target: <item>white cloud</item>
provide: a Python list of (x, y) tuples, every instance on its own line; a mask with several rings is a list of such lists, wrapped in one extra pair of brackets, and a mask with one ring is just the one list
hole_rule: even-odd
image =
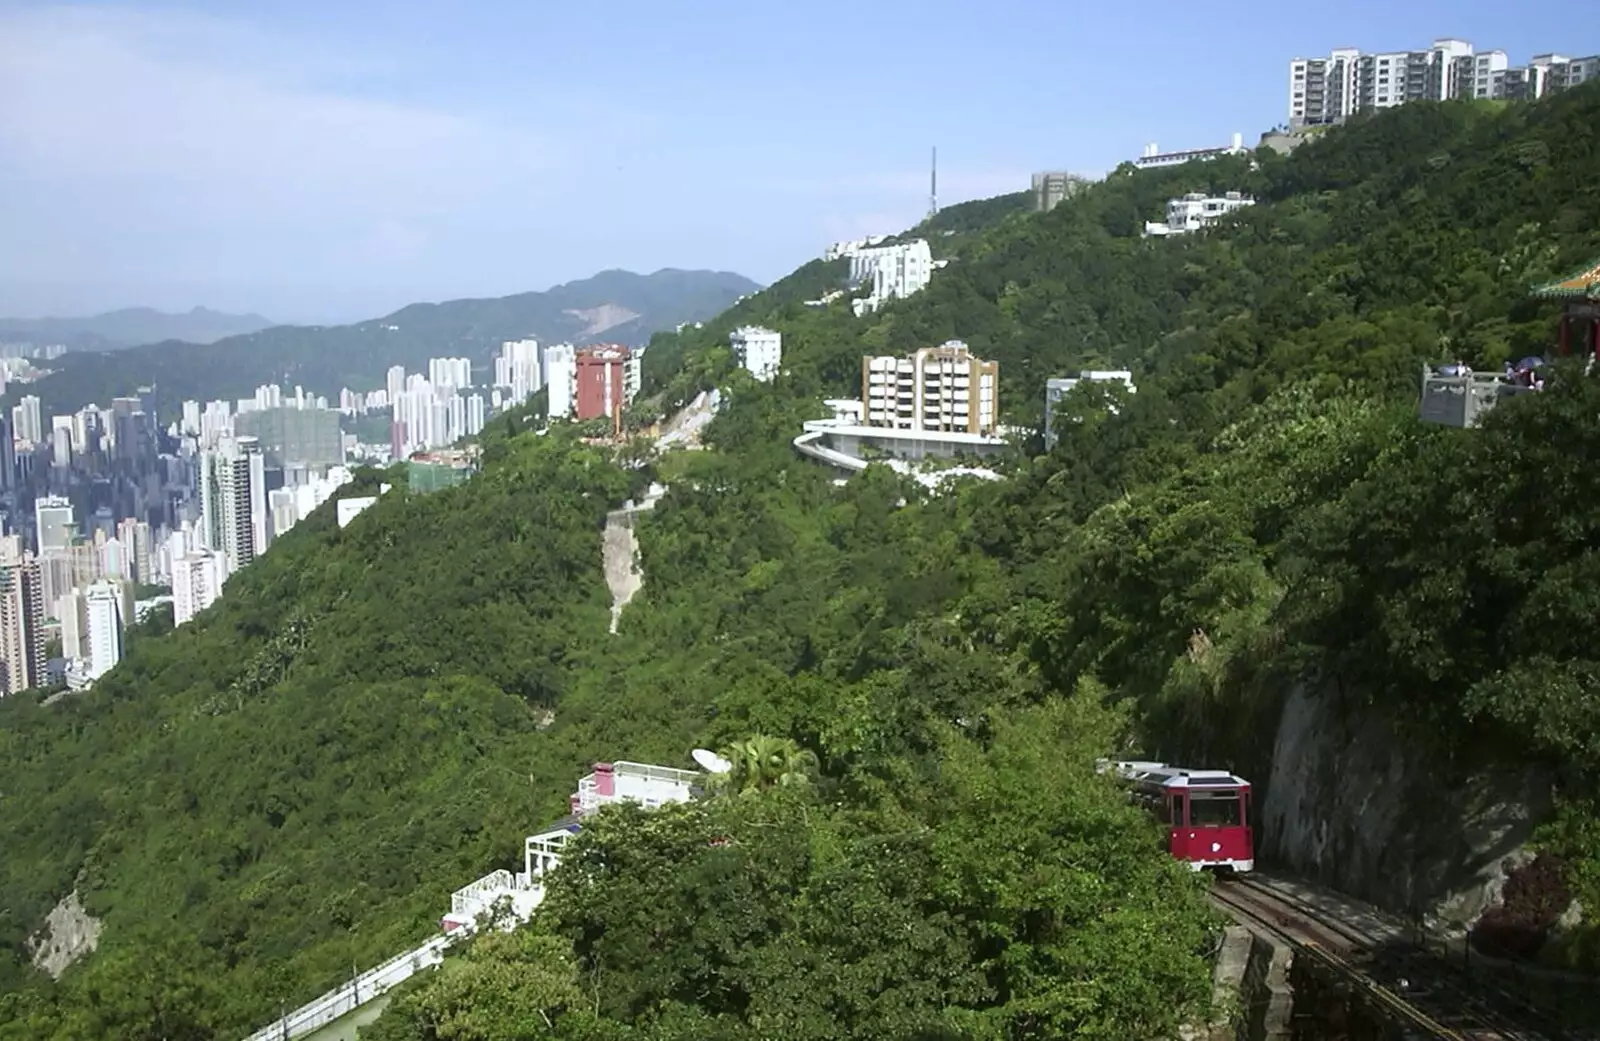
[(242, 280), (272, 275), (272, 264), (294, 265), (294, 278), (355, 263), (404, 265), (454, 223), (483, 224), (491, 208), (533, 195), (576, 167), (578, 156), (547, 135), (483, 115), (364, 96), (361, 82), (405, 71), (381, 54), (337, 52), (313, 39), (281, 37), (238, 22), (172, 12), (142, 12), (90, 7), (0, 8), (0, 228), (0, 278), (47, 284), (141, 271), (155, 258), (174, 271), (214, 277), (239, 260)]

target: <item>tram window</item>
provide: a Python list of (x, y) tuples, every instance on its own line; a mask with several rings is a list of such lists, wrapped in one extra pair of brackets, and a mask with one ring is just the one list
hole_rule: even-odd
[(1192, 797), (1191, 816), (1191, 824), (1198, 826), (1237, 826), (1241, 824), (1240, 800), (1237, 794), (1197, 794)]
[(1168, 822), (1174, 826), (1181, 827), (1185, 825), (1186, 821), (1184, 810), (1184, 796), (1180, 794), (1173, 796), (1171, 804), (1171, 820)]

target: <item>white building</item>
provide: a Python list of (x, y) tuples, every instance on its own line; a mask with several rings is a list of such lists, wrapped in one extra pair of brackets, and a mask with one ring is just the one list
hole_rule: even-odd
[(1363, 53), (1354, 48), (1336, 48), (1325, 58), (1293, 58), (1289, 64), (1288, 97), (1289, 123), (1292, 128), (1336, 124), (1361, 111), (1390, 107), (1418, 100), (1477, 99), (1509, 100), (1532, 99), (1600, 77), (1600, 56), (1573, 59), (1559, 54), (1536, 55), (1526, 66), (1512, 67), (1504, 50), (1475, 53), (1472, 44), (1460, 39), (1440, 38), (1429, 49), (1398, 52)]
[(853, 287), (870, 286), (870, 292), (866, 297), (853, 301), (853, 309), (858, 316), (873, 312), (889, 300), (910, 296), (928, 285), (934, 265), (928, 242), (918, 239), (902, 244), (859, 249), (849, 254), (851, 263), (850, 280)]
[(1203, 193), (1193, 192), (1167, 202), (1166, 222), (1146, 222), (1144, 233), (1145, 237), (1186, 234), (1210, 226), (1228, 214), (1254, 203), (1254, 199), (1234, 190), (1222, 196), (1207, 196)]
[(1156, 143), (1147, 144), (1141, 156), (1135, 160), (1136, 166), (1143, 169), (1169, 167), (1192, 161), (1214, 159), (1221, 156), (1241, 154), (1245, 153), (1242, 134), (1234, 133), (1230, 145), (1165, 152), (1160, 152)]
[(494, 871), (452, 893), (450, 912), (440, 919), (444, 932), (475, 930), (478, 916), (491, 909), (499, 900), (508, 900), (514, 920), (525, 921), (544, 899), (544, 877), (559, 866), (564, 845), (581, 830), (583, 819), (607, 805), (627, 801), (649, 808), (690, 801), (706, 775), (697, 772), (634, 762), (596, 763), (593, 772), (580, 780), (577, 792), (570, 796), (570, 815), (525, 838), (523, 870), (516, 873), (503, 869)]
[(65, 551), (77, 532), (73, 507), (67, 498), (56, 496), (41, 496), (35, 500), (35, 521), (36, 543), (40, 555)]
[(204, 549), (197, 549), (174, 556), (171, 566), (175, 625), (182, 625), (209, 606), (218, 598), (227, 575), (224, 560), (220, 555)]
[(472, 387), (471, 367), (469, 358), (429, 358), (428, 382), (438, 388), (448, 388), (452, 390)]
[(91, 680), (96, 680), (112, 669), (120, 661), (123, 651), (123, 595), (117, 586), (110, 582), (102, 580), (91, 585), (86, 592), (88, 649), (88, 675)]
[(824, 252), (823, 259), (829, 261), (853, 255), (858, 252), (878, 245), (887, 239), (888, 235), (876, 235), (857, 240), (842, 241), (831, 244)]
[(997, 420), (998, 363), (975, 358), (964, 342), (952, 340), (936, 348), (923, 348), (906, 357), (864, 357), (862, 361), (862, 387), (863, 415), (867, 426), (916, 431), (953, 432), (987, 436), (995, 433)]
[(730, 335), (730, 345), (738, 364), (760, 381), (769, 381), (777, 375), (780, 367), (782, 350), (780, 333), (759, 326), (745, 326), (735, 329)]
[[(345, 528), (356, 516), (377, 502), (378, 496), (358, 496), (342, 498), (336, 502), (337, 519), (340, 529)], [(380, 494), (387, 493), (391, 488), (390, 484), (385, 483), (380, 486)]]
[(1060, 377), (1047, 379), (1046, 388), (1045, 415), (1045, 440), (1047, 450), (1053, 448), (1058, 438), (1055, 429), (1054, 419), (1056, 407), (1063, 397), (1081, 382), (1120, 382), (1132, 393), (1136, 392), (1132, 372), (1128, 370), (1083, 370), (1075, 377)]
[(243, 436), (221, 440), (215, 452), (206, 453), (201, 460), (201, 490), (203, 520), (201, 539), (204, 546), (221, 554), (225, 560), (225, 575), (240, 570), (265, 551), (273, 538), (265, 485), (264, 457), (257, 437)]
[(576, 364), (576, 351), (572, 344), (558, 344), (545, 348), (543, 356), (545, 381), (548, 389), (548, 416), (552, 419), (569, 418), (573, 413), (575, 406), (577, 375)]
[(543, 383), (540, 352), (537, 340), (531, 338), (517, 341), (507, 341), (502, 344), (501, 354), (495, 361), (495, 386), (509, 389), (509, 404), (520, 404), (539, 390)]

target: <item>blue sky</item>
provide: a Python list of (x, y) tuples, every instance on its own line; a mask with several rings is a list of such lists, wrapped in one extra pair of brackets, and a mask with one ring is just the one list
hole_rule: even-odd
[(1514, 64), (1544, 50), (1583, 55), (1600, 52), (1600, 20), (1572, 19), (1570, 4), (1351, 0), (1329, 9), (1261, 2), (1104, 4), (1057, 0), (816, 0), (800, 4), (723, 0), (498, 0), (449, 4), (366, 0), (64, 4), (0, 1), (0, 314), (86, 313), (126, 305), (259, 311), (281, 320), (357, 320), (414, 301), (537, 290), (607, 268), (705, 267), (736, 270), (764, 282), (780, 277), (836, 239), (908, 226), (926, 210), (928, 147), (938, 144), (942, 203), (1022, 189), (1035, 168), (1103, 172), (1153, 140), (1165, 148), (1221, 144), (1236, 130), (1250, 139), (1286, 117), (1286, 61), (1341, 45), (1402, 50), (1448, 35), (1508, 51)]

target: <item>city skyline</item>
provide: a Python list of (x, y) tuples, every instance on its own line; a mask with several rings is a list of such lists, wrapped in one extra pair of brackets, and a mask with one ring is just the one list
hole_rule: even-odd
[[(1173, 148), (1206, 146), (1281, 123), (1284, 62), (1344, 45), (1383, 51), (1452, 35), (1515, 54), (1600, 52), (1600, 30), (1573, 26), (1554, 8), (1512, 12), (1484, 3), (1343, 7), (1338, 22), (1285, 19), (1262, 3), (1207, 21), (1172, 3), (1132, 12), (1006, 0), (986, 8), (977, 32), (960, 4), (814, 5), (803, 19), (707, 0), (685, 17), (629, 2), (603, 10), (533, 10), (499, 2), (448, 15), (423, 5), (315, 5), (299, 0), (271, 6), (24, 3), (0, 10), (0, 148), (14, 159), (0, 175), (0, 222), (12, 230), (0, 252), (0, 314), (88, 314), (128, 305), (262, 312), (282, 321), (356, 321), (417, 301), (523, 292), (610, 267), (732, 269), (769, 283), (832, 241), (906, 229), (926, 212), (928, 147), (939, 146), (941, 204), (1025, 189), (1037, 169), (1102, 173), (1155, 140)], [(1185, 49), (1203, 51), (1216, 74), (1187, 81), (1177, 102), (1166, 78), (1122, 75), (1163, 23), (1186, 24)], [(889, 94), (840, 121), (834, 102), (866, 73)], [(539, 41), (606, 40), (607, 75), (592, 77), (592, 59)]]

